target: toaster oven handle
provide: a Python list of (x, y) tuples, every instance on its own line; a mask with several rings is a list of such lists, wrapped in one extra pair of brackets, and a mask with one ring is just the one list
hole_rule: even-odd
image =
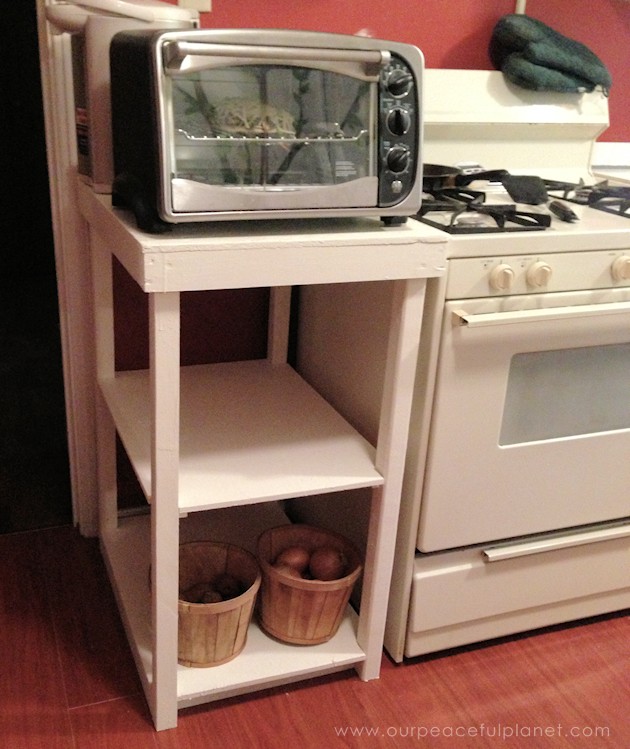
[(363, 63), (367, 65), (374, 65), (383, 66), (389, 61), (390, 55), (388, 51), (372, 50), (356, 50), (258, 46), (179, 41), (165, 42), (163, 49), (165, 70), (179, 70), (182, 62), (187, 56), (207, 56), (269, 60), (331, 62)]
[(609, 303), (578, 305), (569, 307), (541, 308), (502, 312), (471, 314), (462, 309), (454, 310), (452, 314), (452, 321), (454, 326), (462, 326), (470, 328), (475, 328), (514, 323), (524, 323), (540, 321), (556, 321), (567, 319), (627, 313), (630, 312), (630, 302), (619, 302), (617, 303)]

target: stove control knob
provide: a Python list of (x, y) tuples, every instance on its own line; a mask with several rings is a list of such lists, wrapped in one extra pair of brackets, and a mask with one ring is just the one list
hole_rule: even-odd
[(527, 270), (526, 275), (526, 279), (529, 286), (540, 288), (548, 285), (552, 275), (552, 269), (550, 265), (543, 261), (536, 261)]
[(514, 271), (510, 265), (504, 263), (500, 263), (491, 270), (489, 278), (490, 287), (497, 291), (508, 291), (512, 286), (514, 281), (515, 275)]
[(622, 255), (614, 260), (612, 264), (611, 270), (614, 281), (626, 281), (630, 280), (630, 255)]

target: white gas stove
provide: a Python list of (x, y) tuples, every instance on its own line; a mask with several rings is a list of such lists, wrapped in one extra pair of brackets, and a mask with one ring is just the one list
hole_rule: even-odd
[[(429, 291), (421, 349), (392, 596), (389, 607), (387, 649), (397, 659), (630, 606), (630, 578), (627, 573), (630, 530), (629, 472), (626, 457), (630, 452), (630, 187), (594, 175), (590, 165), (594, 142), (608, 125), (608, 104), (603, 94), (572, 95), (531, 92), (511, 85), (497, 72), (428, 70), (425, 81), (425, 162), (452, 166), (475, 163), (496, 174), (474, 174), (441, 194), (428, 194), (419, 219), (449, 233), (447, 275)], [(515, 175), (539, 188), (543, 180), (546, 200), (521, 202), (510, 179)], [(452, 201), (458, 214), (452, 223), (436, 210)]]

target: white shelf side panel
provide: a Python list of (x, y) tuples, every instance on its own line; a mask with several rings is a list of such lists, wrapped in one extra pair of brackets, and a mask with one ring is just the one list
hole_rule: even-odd
[[(356, 642), (357, 616), (350, 606), (338, 632), (329, 642), (311, 646), (299, 646), (282, 643), (266, 635), (254, 620), (251, 624), (245, 648), (234, 660), (220, 666), (205, 668), (177, 667), (177, 701), (180, 708), (269, 687), (275, 684), (292, 682), (309, 675), (327, 673), (351, 667), (363, 661), (366, 655)], [(144, 688), (148, 693), (152, 679), (150, 605), (150, 517), (146, 515), (125, 519), (116, 530), (103, 537), (103, 549), (129, 641)], [(182, 542), (205, 538), (234, 543), (254, 552), (256, 538), (264, 529), (289, 522), (277, 503), (265, 503), (246, 507), (224, 508), (208, 514), (198, 513), (181, 521), (180, 535)]]
[[(179, 506), (182, 513), (201, 510), (381, 485), (384, 479), (374, 466), (374, 448), (364, 439), (288, 365), (272, 366), (265, 360), (183, 367), (181, 371), (181, 417)], [(148, 371), (118, 372), (113, 380), (101, 382), (101, 387), (124, 445), (147, 497), (151, 498), (150, 427), (150, 388)]]

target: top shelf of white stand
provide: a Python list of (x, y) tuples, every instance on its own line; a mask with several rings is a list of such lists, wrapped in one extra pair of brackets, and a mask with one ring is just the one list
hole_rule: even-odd
[(215, 222), (176, 225), (166, 234), (147, 234), (136, 229), (130, 212), (111, 207), (111, 196), (94, 193), (86, 184), (78, 182), (78, 196), (82, 214), (145, 292), (185, 291), (422, 278), (442, 275), (444, 271), (445, 234), (409, 218), (405, 224), (386, 228), (378, 218), (249, 221)]

